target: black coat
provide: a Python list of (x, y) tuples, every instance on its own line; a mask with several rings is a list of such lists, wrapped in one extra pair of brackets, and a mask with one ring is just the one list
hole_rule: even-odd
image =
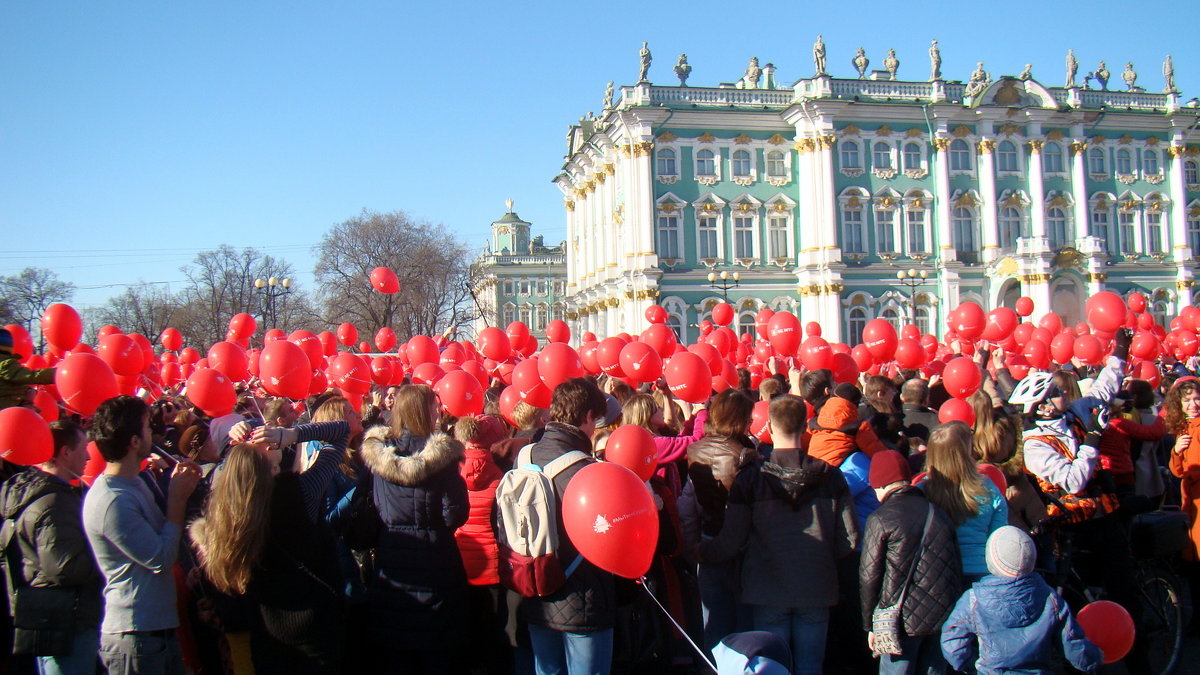
[[(588, 632), (612, 628), (616, 620), (616, 604), (613, 575), (584, 559), (559, 591), (546, 597), (523, 599), (520, 611), (521, 617), (530, 624), (563, 631)], [(591, 455), (591, 441), (575, 426), (550, 422), (531, 451), (531, 461), (541, 467), (566, 453), (575, 449)], [(562, 497), (570, 481), (577, 473), (595, 460), (588, 459), (575, 463), (557, 475), (554, 480), (554, 488), (558, 501), (559, 558), (565, 570), (579, 555), (567, 536), (562, 517)]]
[[(905, 487), (888, 495), (880, 507), (867, 520), (859, 569), (862, 607), (865, 628), (870, 631), (872, 611), (878, 606), (889, 606), (897, 601), (918, 550), (930, 503), (918, 487)], [(910, 636), (937, 635), (961, 593), (962, 567), (953, 523), (941, 509), (935, 506), (933, 520), (901, 611), (905, 633)]]
[(375, 552), (376, 575), (366, 590), (376, 643), (396, 651), (444, 651), (460, 645), (468, 616), (466, 575), (454, 536), (455, 530), (466, 522), (469, 512), (468, 491), (457, 467), (465, 452), (461, 443), (440, 432), (427, 438), (407, 434), (395, 439), (386, 427), (376, 427), (367, 434), (362, 447), (363, 463), (373, 475), (373, 497), (383, 525)]

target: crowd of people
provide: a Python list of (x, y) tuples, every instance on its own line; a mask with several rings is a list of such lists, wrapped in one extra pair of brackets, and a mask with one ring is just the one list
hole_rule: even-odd
[[(486, 392), (483, 414), (453, 418), (423, 383), (375, 388), (362, 404), (334, 389), (298, 402), (268, 396), (253, 380), (240, 387), (235, 412), (212, 418), (194, 407), (177, 385), (156, 398), (117, 395), (85, 419), (64, 409), (52, 426), (54, 456), (36, 467), (2, 462), (0, 542), (8, 590), (0, 669), (10, 672), (69, 673), (509, 673), (708, 672), (843, 673), (1043, 672), (1064, 666), (1094, 671), (1104, 658), (1054, 587), (1064, 567), (1081, 565), (1138, 624), (1145, 610), (1130, 585), (1135, 563), (1129, 533), (1135, 515), (1174, 505), (1189, 514), (1190, 540), (1182, 553), (1194, 587), (1200, 532), (1200, 380), (1181, 363), (1164, 366), (1159, 387), (1126, 373), (1132, 334), (1122, 330), (1103, 369), (1074, 364), (1014, 380), (1000, 350), (973, 353), (983, 384), (968, 400), (975, 420), (940, 423), (937, 408), (950, 396), (940, 378), (909, 369), (837, 383), (832, 372), (774, 363), (760, 382), (742, 370), (740, 382), (699, 404), (680, 401), (662, 381), (638, 386), (602, 375), (570, 379), (554, 388), (547, 409), (521, 402), (502, 414), (499, 381)], [(652, 565), (641, 579), (623, 579), (583, 556), (563, 526), (563, 501), (576, 475), (604, 457), (611, 434), (629, 424), (652, 435), (657, 468), (647, 483), (659, 521)], [(554, 571), (544, 592), (531, 595), (512, 579), (517, 563), (496, 502), (507, 493), (506, 473), (533, 468), (550, 479)], [(10, 336), (0, 328), (0, 406), (34, 406), (30, 387), (53, 382), (53, 374), (21, 367)], [(1131, 672), (1145, 672), (1146, 646), (1140, 636), (1125, 658)], [(86, 477), (90, 440), (103, 463), (98, 475)], [(766, 422), (753, 432), (756, 404), (766, 410)]]

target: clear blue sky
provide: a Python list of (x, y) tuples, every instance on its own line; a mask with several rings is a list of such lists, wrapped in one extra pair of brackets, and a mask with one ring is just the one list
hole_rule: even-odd
[(1183, 97), (1200, 96), (1200, 49), (1193, 33), (1200, 13), (1195, 2), (1088, 3), (796, 2), (526, 3), (299, 2), (70, 2), (11, 0), (0, 8), (0, 222), (4, 237), (0, 274), (10, 274), (27, 265), (51, 267), (81, 288), (74, 303), (81, 308), (98, 305), (123, 287), (82, 288), (144, 281), (181, 281), (180, 267), (198, 251), (224, 244), (257, 246), (290, 261), (311, 282), (312, 248), (329, 226), (368, 210), (401, 210), (448, 228), (474, 248), (482, 247), (506, 197), (549, 243), (566, 238), (562, 197), (550, 181), (562, 164), (567, 125), (599, 107), (607, 80), (629, 85), (636, 78), (641, 40), (649, 40), (654, 56), (651, 80), (673, 85), (672, 67), (679, 52), (688, 52), (695, 87), (739, 78), (750, 55), (775, 64), (784, 84), (812, 74), (811, 43), (822, 32), (834, 76), (851, 76), (850, 58), (861, 44), (876, 65), (891, 46), (901, 59), (900, 79), (927, 78), (929, 39), (940, 39), (946, 78), (965, 80), (979, 59), (993, 75), (1019, 73), (1027, 61), (1043, 83), (1061, 86), (1066, 48), (1074, 46), (1084, 74), (1104, 58), (1118, 83), (1124, 63), (1132, 59), (1147, 89), (1162, 90), (1161, 59), (1172, 52)]

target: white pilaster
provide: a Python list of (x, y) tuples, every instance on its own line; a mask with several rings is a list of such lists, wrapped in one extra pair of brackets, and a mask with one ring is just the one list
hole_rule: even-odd
[(1030, 151), (1028, 166), (1028, 182), (1030, 193), (1030, 236), (1037, 238), (1046, 238), (1045, 203), (1045, 193), (1043, 175), (1042, 153), (1043, 141), (1039, 140), (1031, 140), (1028, 144)]
[(979, 142), (978, 169), (981, 203), (979, 207), (981, 219), (983, 252), (981, 259), (986, 263), (995, 259), (999, 251), (998, 239), (997, 204), (994, 152), (996, 141), (990, 138), (982, 138)]
[(951, 227), (951, 196), (949, 174), (948, 150), (951, 139), (943, 137), (934, 138), (936, 180), (934, 201), (936, 206), (933, 211), (939, 248), (938, 255), (943, 261), (954, 260), (954, 248)]

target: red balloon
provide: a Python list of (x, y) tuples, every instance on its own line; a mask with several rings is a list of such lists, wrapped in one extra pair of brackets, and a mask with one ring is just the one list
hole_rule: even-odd
[(229, 332), (233, 333), (235, 337), (245, 339), (250, 337), (257, 331), (257, 323), (252, 315), (245, 313), (240, 313), (233, 316), (230, 321), (228, 327)]
[(993, 342), (1000, 342), (1010, 337), (1020, 321), (1016, 312), (1009, 308), (1001, 307), (993, 310), (987, 314), (985, 327), (981, 337), (985, 340)]
[(537, 361), (537, 368), (542, 384), (552, 392), (557, 386), (570, 379), (584, 376), (583, 364), (576, 351), (567, 344), (559, 342), (555, 342), (547, 345), (542, 351)]
[(1037, 338), (1031, 338), (1025, 345), (1021, 353), (1028, 365), (1039, 370), (1045, 370), (1049, 368), (1051, 356), (1050, 349), (1045, 341)]
[(598, 342), (590, 341), (584, 343), (579, 350), (580, 359), (587, 373), (593, 375), (601, 373), (602, 371), (597, 359)]
[(769, 444), (773, 442), (770, 431), (769, 420), (769, 409), (770, 401), (756, 401), (752, 411), (750, 431), (759, 441)]
[(604, 449), (605, 460), (622, 466), (635, 473), (640, 480), (647, 481), (653, 476), (657, 468), (657, 449), (650, 433), (642, 427), (630, 424), (625, 424), (613, 431), (608, 438)]
[(571, 335), (570, 329), (566, 322), (556, 319), (548, 323), (545, 330), (547, 341), (553, 343), (565, 343), (569, 342)]
[(327, 331), (323, 331), (316, 336), (321, 343), (323, 355), (327, 357), (335, 355), (337, 352), (337, 348), (338, 342), (334, 333)]
[(865, 344), (859, 344), (852, 348), (851, 352), (851, 356), (860, 371), (867, 371), (876, 363), (873, 355)]
[(348, 352), (342, 352), (335, 357), (328, 370), (328, 376), (331, 382), (339, 388), (355, 394), (364, 395), (368, 393), (374, 380), (370, 365), (364, 362), (363, 358)]
[(388, 352), (395, 348), (397, 341), (397, 337), (395, 331), (389, 327), (384, 326), (378, 330), (374, 338), (374, 342), (377, 349), (381, 352)]
[(1152, 334), (1148, 333), (1139, 333), (1134, 337), (1130, 347), (1130, 354), (1138, 358), (1150, 361), (1157, 359), (1160, 353), (1160, 347), (1158, 339)]
[(101, 402), (119, 395), (119, 389), (116, 377), (111, 368), (100, 358), (92, 354), (74, 353), (67, 356), (57, 364), (55, 374), (55, 385), (65, 405), (70, 409), (84, 416), (91, 416)]
[(1054, 337), (1050, 344), (1050, 354), (1054, 362), (1061, 364), (1067, 364), (1075, 354), (1074, 350), (1075, 338), (1071, 333), (1061, 333)]
[(629, 377), (639, 382), (654, 382), (662, 375), (663, 365), (662, 358), (652, 346), (643, 342), (631, 342), (622, 348), (619, 355), (619, 361), (622, 371)]
[(416, 335), (409, 340), (405, 349), (407, 354), (409, 363), (414, 366), (424, 363), (437, 363), (440, 359), (440, 352), (435, 342), (427, 336), (421, 335)]
[(460, 370), (448, 373), (438, 381), (434, 388), (440, 402), (447, 412), (456, 417), (462, 417), (480, 414), (483, 410), (484, 400), (484, 392), (478, 380), (468, 372)]
[(508, 423), (514, 427), (519, 426), (513, 417), (517, 404), (523, 401), (520, 394), (516, 387), (509, 385), (503, 390), (499, 398), (499, 408), (502, 416)]
[(214, 418), (230, 414), (236, 406), (237, 398), (233, 383), (225, 374), (212, 368), (199, 368), (187, 379), (185, 392), (187, 397), (193, 404), (207, 415)]
[(939, 423), (944, 424), (954, 421), (961, 421), (969, 425), (973, 426), (975, 421), (975, 414), (973, 408), (970, 403), (960, 398), (949, 398), (940, 407), (938, 411), (938, 417)]
[(1136, 313), (1145, 312), (1147, 305), (1147, 298), (1141, 293), (1135, 292), (1130, 295), (1127, 300), (1127, 305), (1129, 309)]
[(583, 342), (598, 342), (597, 336), (591, 331), (583, 332), (582, 339)]
[(902, 339), (906, 338), (915, 340), (919, 340), (921, 334), (919, 328), (912, 324), (905, 324), (900, 331), (900, 338)]
[(277, 340), (266, 345), (261, 352), (259, 360), (259, 375), (264, 388), (268, 394), (295, 400), (304, 398), (308, 395), (314, 369), (308, 356), (302, 348), (292, 342), (284, 340)]
[(984, 463), (979, 463), (976, 468), (980, 474), (992, 480), (1002, 496), (1006, 493), (1007, 485), (1007, 481), (1003, 473), (995, 465)]
[(1133, 379), (1138, 379), (1147, 381), (1153, 388), (1157, 389), (1161, 383), (1161, 374), (1156, 364), (1151, 361), (1142, 361), (1134, 365), (1134, 366), (1129, 376)]
[(264, 333), (263, 340), (264, 346), (273, 342), (280, 340), (284, 340), (287, 338), (287, 334), (279, 328), (271, 328)]
[(48, 343), (64, 351), (72, 349), (79, 342), (82, 335), (82, 321), (79, 315), (72, 306), (61, 303), (54, 303), (47, 308), (41, 318), (41, 332)]
[(1028, 317), (1034, 312), (1034, 304), (1031, 298), (1025, 296), (1018, 298), (1015, 304), (1015, 311), (1019, 317)]
[(394, 368), (392, 359), (385, 356), (377, 356), (372, 358), (371, 367), (372, 381), (377, 385), (383, 387), (390, 384), (394, 375)]
[(984, 311), (977, 303), (968, 301), (960, 304), (955, 312), (956, 320), (951, 322), (951, 328), (966, 340), (973, 341), (979, 339), (983, 333), (986, 326), (986, 317)]
[(509, 337), (505, 332), (496, 327), (489, 326), (481, 330), (477, 338), (477, 345), (480, 352), (486, 357), (498, 361), (507, 360), (511, 354), (511, 345)]
[(59, 418), (59, 411), (57, 401), (52, 394), (43, 387), (39, 387), (34, 399), (34, 405), (38, 410), (41, 417), (48, 423), (55, 421)]
[(644, 316), (647, 322), (654, 324), (665, 324), (669, 315), (664, 308), (658, 305), (650, 305), (645, 311)]
[(163, 385), (167, 387), (173, 386), (183, 379), (181, 366), (175, 362), (167, 362), (162, 365), (160, 371), (160, 379)]
[(834, 379), (836, 383), (851, 383), (856, 382), (860, 374), (860, 369), (856, 361), (850, 353), (836, 352), (833, 357), (833, 361), (832, 370)]
[(1105, 331), (1114, 332), (1124, 325), (1126, 317), (1126, 309), (1124, 301), (1115, 293), (1108, 291), (1101, 291), (1088, 298), (1085, 307), (1088, 320), (1094, 328)]
[(610, 337), (600, 342), (596, 351), (596, 358), (602, 372), (613, 377), (621, 377), (625, 375), (620, 365), (620, 353), (625, 345), (625, 341), (618, 337)]
[(8, 324), (3, 327), (11, 333), (13, 340), (13, 353), (23, 359), (27, 359), (33, 356), (34, 349), (32, 339), (25, 327), (17, 324)]
[(227, 341), (223, 341), (214, 344), (209, 350), (207, 357), (209, 367), (224, 373), (229, 379), (235, 382), (240, 382), (249, 378), (250, 372), (250, 361), (246, 351), (234, 343)]
[(894, 354), (894, 359), (898, 366), (905, 369), (917, 369), (924, 365), (927, 360), (926, 352), (923, 346), (917, 340), (909, 338), (902, 338), (898, 341)]
[(893, 359), (898, 340), (894, 326), (886, 320), (878, 318), (870, 320), (865, 326), (862, 337), (863, 343), (876, 363), (883, 363)]
[(572, 543), (587, 560), (600, 568), (625, 578), (638, 579), (648, 571), (653, 560), (659, 529), (658, 514), (649, 488), (634, 472), (613, 462), (597, 462), (584, 467), (571, 480), (563, 495), (562, 508), (564, 527)]
[(54, 445), (48, 422), (29, 408), (15, 406), (0, 410), (0, 458), (15, 464), (28, 466), (42, 463), (53, 457)]
[(346, 322), (339, 325), (337, 331), (337, 337), (339, 342), (343, 345), (352, 348), (358, 339), (358, 332), (356, 327), (351, 323)]
[(815, 321), (811, 321), (805, 324), (805, 332), (806, 336), (813, 337), (813, 336), (818, 337), (822, 336), (822, 329), (820, 324)]
[(720, 302), (713, 307), (711, 315), (714, 323), (721, 326), (727, 326), (733, 321), (734, 315), (734, 309), (726, 302)]
[(305, 330), (295, 330), (286, 339), (301, 348), (309, 360), (310, 368), (315, 370), (321, 368), (323, 363), (323, 349), (319, 339), (316, 335), (309, 331)]
[(1100, 648), (1104, 663), (1113, 663), (1123, 658), (1132, 648), (1135, 638), (1135, 627), (1131, 616), (1125, 608), (1112, 601), (1102, 600), (1087, 604), (1077, 613), (1076, 618), (1087, 639)]
[(685, 351), (678, 353), (671, 357), (664, 368), (664, 374), (669, 388), (674, 396), (690, 403), (702, 403), (708, 400), (711, 390), (711, 371), (707, 363), (699, 356), (690, 352)]
[(756, 313), (755, 318), (755, 329), (758, 337), (766, 340), (769, 336), (769, 323), (775, 312), (768, 308), (763, 308)]
[(1075, 357), (1085, 364), (1094, 366), (1099, 365), (1104, 361), (1104, 349), (1099, 339), (1093, 335), (1086, 335), (1075, 338), (1073, 348)]
[(1013, 334), (1013, 338), (1018, 346), (1024, 346), (1032, 336), (1036, 328), (1032, 323), (1027, 322), (1023, 322), (1014, 329)]
[(831, 369), (833, 364), (833, 355), (829, 343), (819, 336), (814, 335), (805, 339), (799, 350), (799, 356), (805, 368), (809, 370)]
[(772, 314), (767, 327), (768, 339), (776, 353), (781, 356), (794, 356), (801, 341), (801, 328), (799, 320), (792, 313), (784, 311)]
[(419, 384), (424, 384), (432, 386), (436, 384), (446, 373), (437, 363), (430, 362), (426, 362), (420, 364), (413, 368), (412, 373), (413, 381)]
[[(1062, 330), (1063, 326), (1061, 317), (1057, 314), (1052, 312), (1048, 312), (1038, 321), (1038, 328), (1048, 331), (1051, 337), (1057, 334)], [(1050, 338), (1046, 338), (1045, 341), (1049, 342)]]
[(398, 292), (400, 287), (398, 278), (392, 270), (386, 267), (378, 267), (373, 269), (370, 275), (371, 286), (377, 291), (383, 294), (394, 294)]
[(674, 353), (678, 340), (673, 330), (665, 324), (653, 324), (643, 331), (640, 337), (641, 342), (650, 346), (663, 358), (667, 358)]
[(523, 345), (531, 334), (526, 324), (520, 321), (513, 321), (506, 327), (506, 333), (509, 337), (511, 342), (514, 346)]
[(982, 375), (978, 366), (969, 358), (960, 356), (953, 359), (946, 365), (942, 377), (947, 393), (956, 398), (965, 399), (978, 390), (982, 383)]
[(183, 340), (181, 333), (177, 329), (168, 327), (164, 330), (160, 336), (160, 342), (164, 349), (171, 351), (177, 351), (182, 348)]
[(699, 356), (704, 360), (708, 367), (711, 375), (716, 375), (722, 372), (723, 367), (722, 362), (722, 357), (719, 351), (711, 345), (706, 343), (698, 343), (688, 347), (687, 350)]
[(96, 354), (107, 363), (117, 375), (130, 376), (139, 375), (145, 367), (144, 355), (139, 345), (129, 336), (119, 333), (112, 333), (101, 339)]

